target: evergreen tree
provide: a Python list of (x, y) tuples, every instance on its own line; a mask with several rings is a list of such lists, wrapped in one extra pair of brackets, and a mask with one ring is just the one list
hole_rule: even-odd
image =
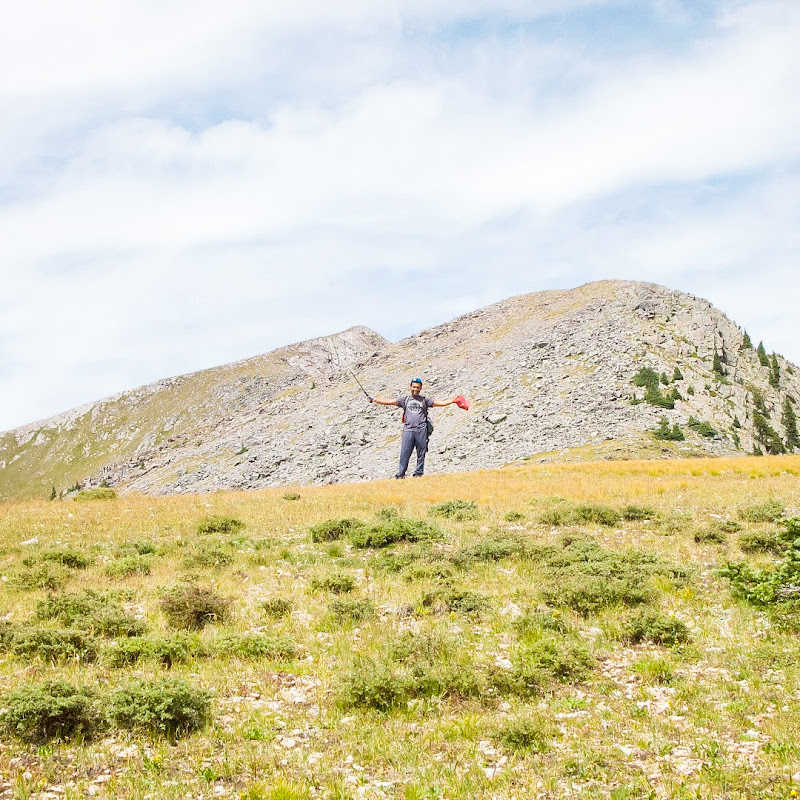
[(742, 350), (747, 349), (752, 349), (752, 343), (750, 339), (749, 334), (745, 330), (743, 340), (741, 347)]
[(57, 491), (55, 486), (53, 485), (51, 489), (51, 492), (49, 498), (51, 501), (57, 498)]
[(662, 372), (660, 376), (660, 380), (662, 384), (667, 385), (669, 384), (669, 379), (665, 372)]
[(776, 354), (774, 352), (771, 357), (769, 382), (774, 388), (778, 388), (780, 381), (780, 369)]
[(683, 376), (678, 366), (675, 366), (673, 376), (673, 381), (676, 381), (683, 380)]
[(797, 417), (788, 396), (784, 401), (781, 423), (784, 427), (786, 442), (786, 448), (789, 450), (800, 448), (800, 435), (797, 428)]
[(725, 374), (719, 354), (715, 347), (713, 361), (713, 372), (720, 378), (724, 377)]
[(759, 344), (757, 350), (757, 354), (760, 362), (762, 366), (769, 366), (769, 361), (762, 340)]

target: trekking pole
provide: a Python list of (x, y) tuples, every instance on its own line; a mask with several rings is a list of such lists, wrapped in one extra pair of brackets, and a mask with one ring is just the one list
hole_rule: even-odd
[[(351, 375), (367, 398), (372, 403), (372, 398), (365, 389), (353, 372), (349, 369), (345, 370)], [(342, 369), (342, 364), (337, 351), (332, 336), (330, 342), (332, 350), (339, 368)]]

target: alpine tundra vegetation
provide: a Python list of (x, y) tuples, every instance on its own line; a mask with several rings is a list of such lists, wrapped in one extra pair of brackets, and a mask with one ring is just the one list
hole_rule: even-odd
[(238, 798), (246, 800), (446, 799), (665, 798), (791, 798), (800, 790), (800, 664), (800, 456), (517, 464), (503, 469), (435, 475), (402, 484), (391, 481), (162, 497), (132, 494), (0, 502), (0, 798)]

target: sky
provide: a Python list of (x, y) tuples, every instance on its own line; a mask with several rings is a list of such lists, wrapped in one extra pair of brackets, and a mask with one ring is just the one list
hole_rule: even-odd
[(393, 340), (513, 295), (607, 279), (648, 280), (704, 297), (747, 328), (753, 340), (800, 363), (800, 4), (793, 0), (475, 0), (312, 1), (82, 0), (56, 5), (37, 0), (8, 9), (0, 43), (0, 431), (154, 380), (228, 362), (363, 323)]

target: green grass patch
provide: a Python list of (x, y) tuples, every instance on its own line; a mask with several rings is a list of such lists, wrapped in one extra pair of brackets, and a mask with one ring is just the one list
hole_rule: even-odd
[(97, 488), (82, 490), (77, 493), (73, 499), (78, 502), (97, 500), (111, 500), (117, 498), (117, 494), (114, 489), (107, 487), (99, 487)]

